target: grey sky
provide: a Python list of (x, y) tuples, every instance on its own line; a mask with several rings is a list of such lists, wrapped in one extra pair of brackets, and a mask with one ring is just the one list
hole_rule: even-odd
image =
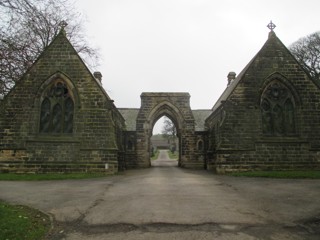
[(227, 85), (227, 75), (229, 71), (234, 71), (238, 74), (260, 49), (267, 39), (269, 30), (266, 26), (271, 20), (277, 25), (275, 32), (286, 46), (306, 35), (320, 30), (319, 0), (228, 0), (219, 1), (199, 0), (77, 0), (78, 9), (85, 15), (88, 21), (86, 25), (87, 31), (91, 44), (100, 48), (101, 64), (98, 69), (103, 75), (103, 85), (110, 97), (114, 100), (117, 107), (140, 107), (140, 93), (145, 92), (189, 92), (191, 96), (190, 100), (192, 109), (208, 109), (212, 107)]

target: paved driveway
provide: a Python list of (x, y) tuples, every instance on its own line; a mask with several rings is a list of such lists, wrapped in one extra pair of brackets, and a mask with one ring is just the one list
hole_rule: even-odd
[(168, 160), (166, 154), (161, 152), (160, 159), (154, 162), (152, 168), (139, 170), (131, 170), (116, 176), (97, 179), (56, 181), (22, 182), (0, 181), (0, 199), (13, 203), (28, 205), (48, 213), (53, 217), (55, 224), (55, 230), (49, 239), (176, 239), (283, 239), (319, 239), (320, 231), (320, 180), (285, 180), (250, 178), (238, 178), (226, 176), (218, 176), (205, 171), (187, 170), (176, 167), (176, 161)]

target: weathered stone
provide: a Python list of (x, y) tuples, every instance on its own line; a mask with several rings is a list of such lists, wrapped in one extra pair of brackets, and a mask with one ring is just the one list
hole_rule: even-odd
[(91, 74), (62, 31), (58, 35), (7, 96), (0, 101), (0, 172), (101, 172), (112, 173), (124, 169), (150, 166), (151, 137), (153, 127), (157, 120), (163, 116), (170, 118), (176, 126), (179, 140), (179, 166), (189, 168), (205, 168), (221, 173), (254, 170), (271, 170), (320, 169), (320, 97), (319, 84), (312, 81), (287, 49), (272, 31), (263, 47), (237, 77), (234, 72), (229, 72), (227, 88), (212, 109), (204, 110), (190, 110), (190, 95), (186, 93), (141, 93), (141, 109), (117, 109), (101, 85), (102, 73)]
[[(0, 131), (0, 162), (9, 162), (13, 160), (22, 161), (26, 169), (30, 162), (36, 162), (40, 166), (37, 171), (43, 171), (41, 166), (45, 166), (49, 161), (59, 166), (58, 162), (76, 162), (87, 163), (89, 168), (91, 162), (99, 162), (103, 167), (105, 163), (110, 163), (110, 169), (117, 171), (118, 153), (122, 146), (121, 132), (124, 128), (124, 120), (100, 84), (88, 70), (64, 34), (60, 33), (12, 90), (1, 102)], [(50, 171), (86, 171), (87, 167), (72, 167), (65, 168), (62, 164), (61, 168), (52, 167)], [(8, 151), (16, 153), (8, 156)], [(23, 154), (18, 153), (23, 149)]]
[(302, 69), (289, 51), (272, 31), (267, 41), (262, 48), (246, 67), (228, 87), (213, 108), (213, 114), (205, 121), (211, 141), (208, 151), (209, 166), (219, 172), (254, 170), (273, 170), (316, 169), (320, 168), (318, 152), (319, 148), (320, 133), (319, 120), (319, 112), (312, 102), (320, 102), (320, 95), (319, 86), (310, 79)]

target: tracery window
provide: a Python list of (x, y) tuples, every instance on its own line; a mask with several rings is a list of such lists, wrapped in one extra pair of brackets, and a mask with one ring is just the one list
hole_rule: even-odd
[(275, 81), (268, 85), (262, 95), (260, 105), (262, 116), (262, 130), (265, 135), (274, 136), (287, 136), (294, 135), (296, 130), (295, 123), (295, 110), (294, 99), (289, 89), (279, 82)]
[(72, 98), (71, 94), (65, 82), (61, 80), (56, 80), (50, 85), (44, 93), (43, 96), (40, 109), (40, 122), (39, 133), (72, 133), (73, 131), (74, 102)]

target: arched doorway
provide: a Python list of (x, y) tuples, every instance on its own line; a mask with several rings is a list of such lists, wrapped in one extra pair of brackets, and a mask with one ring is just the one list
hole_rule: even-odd
[(186, 167), (190, 164), (192, 165), (194, 154), (193, 148), (194, 128), (194, 118), (190, 106), (190, 97), (189, 93), (141, 93), (141, 106), (136, 121), (137, 147), (137, 165), (140, 167), (151, 167), (150, 159), (151, 155), (150, 153), (151, 145), (150, 138), (152, 135), (152, 131), (155, 124), (162, 116), (168, 116), (175, 125), (177, 130), (177, 135), (179, 139), (179, 166)]
[(179, 134), (177, 130), (176, 124), (172, 121), (170, 117), (166, 115), (164, 115), (154, 122), (152, 129), (152, 134), (150, 138), (150, 144), (151, 166), (157, 167), (161, 166), (162, 167), (167, 167), (178, 166), (180, 154), (180, 143)]

